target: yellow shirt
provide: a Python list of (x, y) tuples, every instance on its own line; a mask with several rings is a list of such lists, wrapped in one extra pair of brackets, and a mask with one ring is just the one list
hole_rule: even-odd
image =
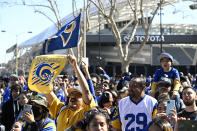
[(50, 113), (52, 118), (54, 118), (58, 120), (56, 120), (57, 122), (57, 130), (59, 131), (63, 131), (71, 126), (79, 120), (84, 118), (84, 112), (89, 111), (92, 107), (96, 106), (96, 104), (93, 98), (93, 96), (90, 104), (91, 105), (88, 105), (83, 102), (83, 108), (78, 110), (74, 111), (67, 107), (59, 114), (58, 119), (56, 118), (58, 117), (57, 116), (61, 109), (64, 105), (64, 103), (60, 102), (60, 101), (56, 96), (52, 103), (50, 107), (49, 108)]

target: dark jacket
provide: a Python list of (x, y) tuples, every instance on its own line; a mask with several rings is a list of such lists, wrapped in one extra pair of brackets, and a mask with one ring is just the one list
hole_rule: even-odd
[(2, 124), (5, 126), (6, 130), (6, 131), (10, 131), (13, 124), (14, 124), (15, 120), (15, 117), (16, 119), (18, 115), (21, 108), (19, 105), (18, 101), (15, 102), (15, 105), (13, 99), (10, 99), (10, 100), (3, 104), (2, 109)]

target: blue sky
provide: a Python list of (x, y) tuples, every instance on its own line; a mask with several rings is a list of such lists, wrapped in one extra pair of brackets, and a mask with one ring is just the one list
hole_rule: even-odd
[[(1, 44), (0, 53), (0, 63), (5, 62), (6, 62), (11, 58), (13, 57), (13, 53), (5, 54), (6, 50), (17, 42), (19, 44), (28, 39), (38, 34), (48, 27), (53, 24), (47, 19), (47, 18), (39, 14), (34, 12), (33, 8), (29, 7), (23, 6), (4, 5), (0, 4), (0, 31), (3, 30), (7, 31), (5, 32), (0, 32), (0, 46)], [(164, 14), (162, 19), (162, 23), (177, 24), (185, 24), (183, 23), (192, 24), (197, 24), (197, 10), (193, 10), (189, 9), (189, 5), (193, 2), (182, 2), (178, 4), (173, 5), (175, 6), (170, 5), (164, 8)], [(58, 0), (61, 18), (72, 12), (72, 0)], [(77, 8), (82, 8), (83, 4), (83, 0), (76, 0), (77, 2)], [(154, 23), (159, 23), (159, 16), (157, 16), (154, 21)], [(33, 31), (32, 32), (31, 34), (26, 33), (29, 31)], [(7, 1), (5, 0), (0, 0), (0, 2)], [(174, 15), (173, 13), (176, 9), (176, 13)], [(11, 1), (18, 1), (16, 0), (8, 0)], [(46, 1), (44, 0), (39, 0), (42, 1)], [(17, 39), (16, 41), (16, 37), (17, 35)]]
[[(197, 8), (196, 10), (192, 10), (189, 8), (189, 4), (190, 5), (195, 3), (190, 1), (185, 1), (179, 0), (179, 2), (172, 5), (165, 6), (162, 11), (163, 15), (162, 16), (162, 23), (169, 24), (197, 24)], [(159, 16), (155, 17), (155, 18), (153, 22), (159, 24), (160, 22), (160, 16)]]
[[(34, 9), (31, 7), (29, 7), (21, 5), (11, 5), (1, 4), (1, 2), (5, 1), (7, 0), (0, 0), (0, 44), (1, 45), (0, 52), (0, 63), (6, 62), (11, 58), (13, 57), (13, 53), (6, 54), (6, 50), (17, 42), (19, 44), (26, 40), (27, 40), (43, 31), (45, 29), (52, 25), (52, 22), (42, 15), (37, 13), (34, 13)], [(60, 12), (61, 19), (62, 18), (72, 12), (72, 0), (58, 0), (58, 5)], [(83, 0), (77, 0), (77, 8), (82, 8), (83, 5), (81, 4)], [(21, 0), (8, 0), (11, 2), (19, 1)], [(1, 32), (3, 30), (7, 31), (5, 32)], [(30, 31), (33, 33), (26, 33)], [(47, 1), (45, 0), (39, 0), (42, 1)], [(17, 39), (16, 41), (16, 37), (17, 35)]]

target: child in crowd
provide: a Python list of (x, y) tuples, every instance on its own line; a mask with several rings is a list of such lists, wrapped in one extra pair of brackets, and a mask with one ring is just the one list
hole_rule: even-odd
[(107, 112), (106, 114), (106, 111), (98, 107), (94, 108), (89, 111), (84, 113), (85, 117), (85, 118), (80, 120), (75, 124), (71, 126), (71, 127), (66, 130), (67, 131), (73, 131), (77, 130), (88, 131), (112, 131), (112, 127), (110, 123), (110, 118), (108, 114)]
[(151, 96), (153, 96), (154, 97), (157, 90), (157, 86), (158, 82), (162, 79), (161, 78), (165, 77), (169, 78), (172, 82), (173, 95), (174, 99), (178, 94), (179, 89), (180, 85), (180, 78), (178, 70), (176, 68), (172, 67), (173, 63), (173, 57), (168, 53), (161, 53), (159, 57), (158, 58), (160, 62), (161, 68), (156, 70), (153, 80), (151, 91)]
[(22, 129), (23, 122), (22, 121), (18, 121), (14, 123), (12, 127), (11, 131), (21, 131)]

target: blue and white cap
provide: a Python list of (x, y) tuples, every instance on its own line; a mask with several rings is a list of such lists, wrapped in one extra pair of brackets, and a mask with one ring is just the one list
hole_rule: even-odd
[(159, 62), (162, 58), (166, 57), (169, 58), (173, 63), (174, 60), (171, 54), (167, 53), (161, 53), (158, 57)]
[(151, 83), (151, 78), (146, 78), (146, 82)]
[(162, 83), (166, 83), (170, 85), (172, 84), (170, 79), (166, 77), (161, 77), (160, 82), (159, 80), (158, 84)]

